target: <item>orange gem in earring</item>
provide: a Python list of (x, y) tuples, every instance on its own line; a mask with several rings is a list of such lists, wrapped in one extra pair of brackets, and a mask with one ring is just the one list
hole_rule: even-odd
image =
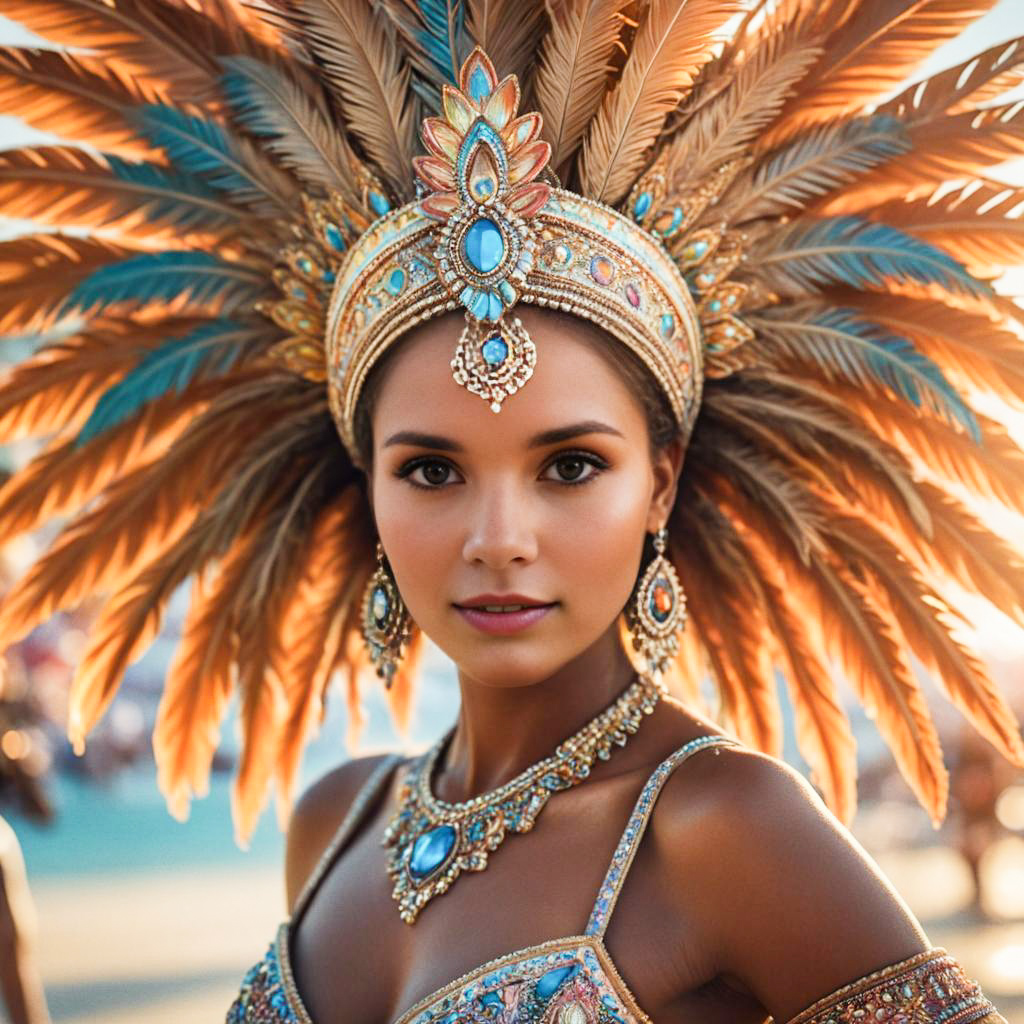
[(651, 673), (663, 672), (677, 652), (679, 645), (678, 634), (685, 624), (685, 596), (675, 568), (665, 555), (667, 548), (667, 529), (661, 528), (654, 537), (655, 556), (648, 565), (635, 590), (627, 609), (627, 619), (632, 635), (634, 648), (646, 659)]

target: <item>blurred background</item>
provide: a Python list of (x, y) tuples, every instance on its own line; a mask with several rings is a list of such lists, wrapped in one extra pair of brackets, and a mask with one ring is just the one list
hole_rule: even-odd
[[(0, 810), (14, 831), (0, 827), (0, 856), (21, 846), (34, 906), (24, 909), (34, 930), (37, 959), (52, 1020), (69, 1024), (222, 1022), (246, 969), (262, 955), (284, 913), (283, 836), (269, 806), (247, 852), (235, 847), (228, 798), (236, 751), (234, 710), (228, 715), (208, 797), (195, 803), (186, 824), (171, 819), (157, 790), (149, 741), (162, 681), (183, 618), (186, 593), (177, 594), (162, 636), (129, 672), (117, 701), (89, 739), (84, 757), (74, 757), (63, 733), (67, 686), (89, 626), (89, 608), (54, 618), (12, 653), (5, 699), (0, 705)], [(860, 749), (860, 808), (852, 829), (921, 920), (932, 941), (956, 955), (1012, 1024), (1024, 1024), (1024, 779), (968, 730), (933, 686), (927, 687), (953, 777), (951, 812), (941, 830), (934, 830), (898, 775), (871, 723), (848, 701)], [(449, 726), (456, 712), (457, 691), (451, 666), (436, 649), (430, 649), (411, 735), (396, 736), (379, 693), (370, 687), (365, 696), (366, 722), (358, 752), (425, 748)], [(976, 643), (1024, 719), (1024, 631), (987, 605), (975, 608)], [(918, 77), (923, 77), (1021, 32), (1023, 0), (1007, 0), (937, 55)], [(348, 718), (339, 692), (303, 762), (300, 788), (353, 753), (345, 747)], [(0, 554), (0, 588), (29, 564), (45, 536), (20, 541)], [(15, 116), (0, 116), (0, 149), (55, 140), (25, 127)], [(0, 45), (46, 45), (0, 16)], [(1024, 417), (986, 406), (1024, 441)], [(0, 450), (0, 469), (20, 464), (29, 453), (14, 446)], [(1005, 277), (1000, 286), (1009, 295), (1024, 294), (1024, 269)], [(0, 361), (18, 359), (30, 345), (6, 338)], [(1024, 185), (1024, 162), (1007, 165), (995, 176)], [(30, 231), (31, 224), (0, 220), (0, 239)], [(993, 520), (1006, 536), (1024, 538), (1021, 521)], [(805, 769), (789, 736), (785, 757)]]

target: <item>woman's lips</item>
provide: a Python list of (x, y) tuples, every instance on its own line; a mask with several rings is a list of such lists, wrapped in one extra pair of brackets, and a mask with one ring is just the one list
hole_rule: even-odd
[(553, 603), (523, 608), (517, 611), (497, 612), (486, 611), (482, 609), (455, 605), (456, 610), (463, 616), (466, 621), (483, 632), (494, 635), (510, 635), (532, 626), (557, 606)]

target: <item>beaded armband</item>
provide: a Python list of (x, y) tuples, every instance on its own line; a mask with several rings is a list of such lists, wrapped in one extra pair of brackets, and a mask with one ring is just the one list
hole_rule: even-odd
[(984, 1024), (1006, 1024), (1005, 1020), (983, 994), (978, 984), (968, 978), (960, 964), (942, 948), (936, 947), (867, 975), (821, 999), (794, 1018), (789, 1024), (861, 1024), (868, 1021), (901, 1024), (968, 1024), (975, 1021)]

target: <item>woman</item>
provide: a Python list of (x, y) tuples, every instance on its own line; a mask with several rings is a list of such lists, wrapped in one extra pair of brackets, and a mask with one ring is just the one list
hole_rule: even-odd
[[(1002, 1019), (952, 957), (932, 948), (917, 923), (810, 787), (780, 762), (775, 666), (790, 686), (801, 748), (830, 809), (847, 822), (855, 806), (853, 738), (833, 685), (833, 660), (874, 713), (907, 780), (936, 821), (945, 813), (946, 769), (908, 652), (941, 678), (953, 700), (1011, 761), (1024, 763), (1019, 726), (978, 659), (951, 634), (950, 581), (1020, 614), (1024, 577), (1019, 555), (973, 520), (946, 489), (955, 483), (1011, 506), (1020, 501), (1019, 449), (967, 401), (972, 386), (1020, 400), (1015, 336), (995, 321), (1010, 314), (984, 276), (1017, 256), (1011, 199), (992, 184), (925, 203), (931, 189), (1017, 151), (1016, 107), (977, 112), (1013, 79), (1016, 47), (1003, 47), (872, 109), (933, 47), (978, 16), (979, 5), (689, 2), (457, 5), (275, 0), (257, 15), (229, 0), (202, 7), (155, 0), (145, 8), (91, 6), (87, 17), (13, 4), (30, 28), (98, 50), (103, 58), (20, 56), (3, 67), (39, 125), (86, 130), (111, 156), (92, 164), (63, 152), (11, 157), (9, 180), (40, 183), (121, 236), (122, 247), (65, 238), (22, 243), (6, 319), (20, 326), (74, 311), (93, 319), (94, 331), (34, 357), (9, 380), (9, 428), (68, 432), (0, 494), (7, 531), (90, 503), (0, 607), (0, 642), (11, 642), (56, 607), (111, 589), (75, 679), (69, 732), (80, 747), (179, 581), (198, 579), (154, 735), (162, 787), (178, 815), (205, 783), (221, 717), (237, 676), (245, 743), (234, 796), (240, 838), (248, 835), (273, 775), (286, 816), (298, 758), (333, 672), (373, 661), (403, 722), (419, 641), (429, 634), (458, 665), (462, 702), (456, 727), (423, 757), (355, 760), (318, 782), (297, 806), (287, 838), (290, 916), (228, 1013), (237, 1021), (558, 1022)], [(705, 664), (718, 687), (727, 730), (695, 711)], [(24, 187), (7, 206), (31, 217), (55, 207)]]

